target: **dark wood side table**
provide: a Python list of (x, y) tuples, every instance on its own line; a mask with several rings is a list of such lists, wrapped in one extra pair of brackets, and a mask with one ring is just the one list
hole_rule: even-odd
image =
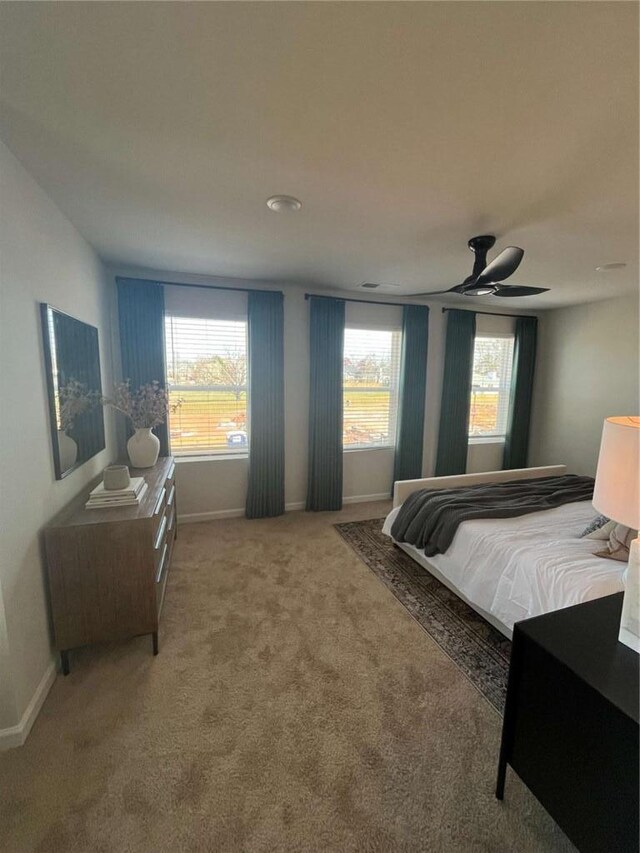
[(512, 767), (581, 852), (638, 853), (639, 841), (639, 655), (617, 641), (623, 594), (620, 593), (523, 621), (515, 625), (499, 762), (496, 797), (503, 799), (507, 763)]

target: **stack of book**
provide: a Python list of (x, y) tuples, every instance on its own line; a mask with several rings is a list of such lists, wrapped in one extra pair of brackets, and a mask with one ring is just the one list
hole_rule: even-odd
[(86, 509), (114, 507), (133, 506), (138, 505), (147, 490), (147, 483), (143, 477), (131, 478), (128, 488), (113, 490), (106, 490), (102, 482), (92, 490), (85, 506)]

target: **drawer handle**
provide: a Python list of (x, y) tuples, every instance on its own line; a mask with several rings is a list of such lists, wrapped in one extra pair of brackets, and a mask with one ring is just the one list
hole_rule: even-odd
[(156, 550), (159, 548), (163, 538), (167, 524), (167, 516), (165, 515), (160, 525), (156, 539), (154, 545), (154, 549)]
[(168, 531), (171, 532), (173, 528), (175, 520), (175, 514), (176, 516), (175, 509), (171, 514), (170, 520), (168, 528)]
[(173, 502), (175, 493), (175, 484), (174, 484), (171, 489), (167, 502), (167, 506), (171, 506)]
[(158, 500), (154, 509), (154, 515), (157, 515), (159, 511), (165, 496), (166, 492), (165, 488), (162, 488)]
[(160, 561), (158, 570), (156, 576), (156, 583), (159, 583), (162, 577), (167, 551), (167, 544), (165, 543)]
[(175, 461), (167, 475), (166, 479), (169, 480), (173, 478), (175, 470)]

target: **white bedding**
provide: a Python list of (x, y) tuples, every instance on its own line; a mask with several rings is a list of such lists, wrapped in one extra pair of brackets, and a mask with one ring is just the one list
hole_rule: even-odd
[[(422, 551), (405, 544), (401, 546), (423, 565), (433, 565), (469, 602), (490, 614), (511, 633), (514, 622), (550, 611), (621, 591), (623, 587), (622, 576), (627, 564), (593, 556), (594, 552), (603, 549), (604, 542), (577, 537), (596, 514), (590, 501), (583, 501), (511, 519), (486, 519), (462, 522), (446, 553), (427, 558)], [(386, 518), (383, 531), (388, 536), (399, 508), (395, 508)]]

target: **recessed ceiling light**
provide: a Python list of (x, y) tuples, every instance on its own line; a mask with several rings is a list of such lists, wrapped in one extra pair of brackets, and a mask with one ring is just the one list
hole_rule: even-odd
[(626, 268), (627, 264), (623, 262), (614, 262), (601, 265), (596, 267), (596, 271), (604, 272), (609, 271), (621, 269)]
[(277, 212), (286, 212), (297, 211), (303, 206), (300, 200), (292, 196), (286, 195), (275, 195), (267, 199), (266, 203), (270, 210)]

